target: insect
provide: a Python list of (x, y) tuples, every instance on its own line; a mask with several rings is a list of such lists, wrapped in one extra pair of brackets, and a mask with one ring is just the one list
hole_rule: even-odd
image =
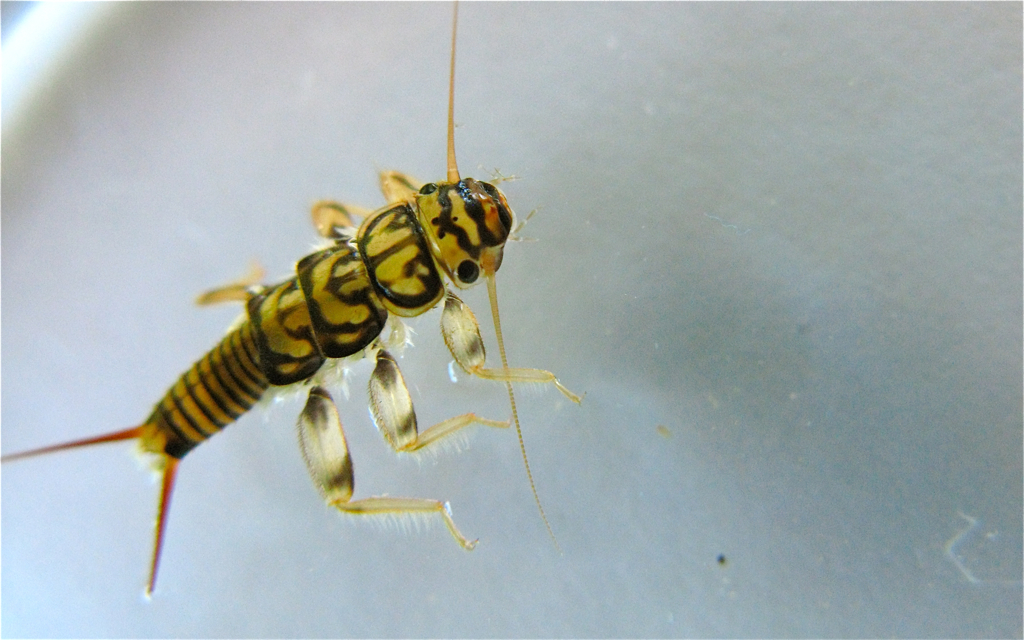
[[(508, 367), (500, 324), (495, 279), (502, 262), (504, 246), (517, 229), (515, 216), (504, 195), (494, 184), (459, 176), (454, 148), (454, 76), (458, 7), (453, 14), (448, 120), (447, 173), (445, 181), (424, 184), (396, 171), (381, 172), (380, 181), (387, 205), (373, 212), (327, 200), (313, 205), (313, 221), (326, 246), (298, 261), (293, 277), (273, 285), (258, 284), (259, 275), (200, 295), (199, 303), (243, 302), (246, 311), (217, 344), (176, 380), (143, 423), (131, 428), (0, 457), (2, 462), (104, 443), (136, 439), (140, 451), (149, 456), (162, 479), (147, 595), (154, 590), (177, 470), (186, 455), (268, 396), (284, 389), (302, 388), (308, 398), (298, 420), (299, 446), (315, 486), (328, 504), (347, 514), (434, 515), (441, 518), (456, 541), (468, 551), (478, 542), (465, 537), (455, 525), (447, 502), (432, 499), (377, 496), (354, 500), (354, 471), (339, 413), (326, 387), (348, 365), (365, 358), (376, 362), (368, 383), (371, 413), (386, 442), (397, 452), (414, 452), (435, 444), (472, 425), (506, 428), (515, 425), (531, 491), (547, 530), (551, 533), (532, 478), (521, 433), (512, 382), (551, 383), (576, 404), (582, 399), (564, 387), (550, 371)], [(456, 364), (470, 375), (505, 383), (513, 419), (493, 421), (467, 412), (420, 431), (406, 383), (391, 351), (406, 343), (400, 318), (421, 315), (443, 303), (440, 330)], [(488, 368), (483, 340), (474, 314), (450, 288), (466, 289), (485, 281), (501, 360), (501, 368)]]

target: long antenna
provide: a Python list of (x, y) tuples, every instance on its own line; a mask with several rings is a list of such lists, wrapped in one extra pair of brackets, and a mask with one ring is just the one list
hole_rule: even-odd
[(447, 182), (456, 183), (460, 181), (460, 177), (456, 162), (454, 136), (454, 86), (457, 24), (458, 18), (458, 4), (457, 0), (454, 4), (452, 27), (452, 39), (450, 65), (448, 124), (447, 173)]
[[(454, 137), (454, 87), (457, 24), (458, 20), (458, 0), (455, 0), (452, 25), (452, 40), (450, 66), (448, 125), (447, 180), (451, 183), (460, 182), (460, 177), (456, 163)], [(511, 382), (506, 381), (506, 385), (520, 448), (530, 488), (544, 525), (557, 550), (562, 553), (545, 513), (537, 492), (527, 456)], [(507, 371), (508, 365), (501, 329), (493, 267), (484, 267), (493, 321), (503, 369)]]
[[(528, 480), (536, 504), (547, 531), (553, 542), (560, 555), (562, 552), (545, 513), (538, 495), (528, 460), (516, 406), (512, 384), (509, 380), (505, 382), (511, 406), (515, 427)], [(501, 328), (494, 274), (492, 272), (486, 275), (486, 281), (493, 321), (503, 370), (508, 371), (508, 366)]]

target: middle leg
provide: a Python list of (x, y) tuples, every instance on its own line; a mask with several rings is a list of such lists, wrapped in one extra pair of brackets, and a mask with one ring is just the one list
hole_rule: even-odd
[(436, 443), (468, 426), (475, 424), (498, 428), (509, 428), (509, 421), (498, 421), (482, 418), (473, 413), (468, 413), (445, 420), (419, 433), (412, 401), (398, 365), (388, 352), (382, 349), (378, 353), (375, 369), (370, 378), (369, 389), (371, 409), (378, 428), (390, 446), (397, 452), (415, 452)]

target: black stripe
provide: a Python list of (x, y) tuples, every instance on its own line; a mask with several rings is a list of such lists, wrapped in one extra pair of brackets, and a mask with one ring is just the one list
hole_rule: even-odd
[[(371, 221), (359, 241), (359, 250), (368, 269), (368, 276), (377, 294), (400, 308), (411, 309), (422, 307), (439, 298), (443, 291), (443, 281), (437, 270), (422, 229), (412, 209), (407, 205), (400, 205)], [(391, 289), (391, 283), (382, 283), (378, 274), (378, 269), (384, 262), (409, 246), (414, 246), (417, 250), (417, 255), (403, 264), (403, 278), (412, 277), (416, 267), (421, 266), (426, 269), (427, 274), (415, 276), (423, 288), (423, 293), (418, 295), (399, 294)], [(389, 232), (398, 229), (410, 232), (405, 238), (398, 242), (389, 242), (387, 247), (378, 253), (371, 254), (366, 250), (378, 232), (378, 228), (382, 229), (381, 236), (386, 237)], [(391, 219), (383, 223), (388, 215)]]
[(245, 397), (240, 398), (235, 396), (241, 406), (250, 406), (254, 403), (251, 397), (246, 390), (246, 385), (238, 378), (231, 365), (232, 359), (225, 349), (225, 342), (222, 341), (215, 349), (220, 359), (220, 370), (225, 371), (233, 385), (229, 385), (232, 391), (233, 396), (235, 392), (243, 394)]
[(191, 448), (198, 445), (201, 441), (196, 441), (184, 434), (176, 423), (170, 416), (171, 412), (164, 404), (168, 396), (165, 396), (164, 401), (161, 402), (157, 410), (161, 413), (160, 417), (166, 427), (176, 435), (179, 441), (187, 444)]
[[(228, 384), (221, 376), (221, 368), (227, 370), (226, 366), (223, 362), (223, 355), (219, 363), (214, 363), (212, 356), (215, 351), (219, 352), (219, 346), (207, 354), (206, 358), (209, 362), (211, 372), (227, 395), (236, 405), (243, 407), (245, 412), (253, 405), (245, 399), (238, 397), (236, 390), (240, 389), (240, 385), (236, 385)], [(228, 375), (234, 382), (234, 377), (228, 369)]]
[[(463, 194), (464, 187), (459, 187), (463, 183), (459, 183), (442, 192), (437, 201), (443, 206), (439, 219), (439, 227), (438, 236), (442, 238), (444, 233), (449, 233), (455, 237), (459, 248), (466, 252), (474, 261), (480, 258), (481, 246), (471, 243), (467, 232), (453, 221), (453, 207), (449, 193), (457, 191), (460, 199), (463, 203), (463, 208), (466, 214), (476, 224), (478, 236), (483, 244), (483, 236), (480, 219), (482, 212), (482, 207), (473, 199)], [(475, 216), (470, 208), (471, 202), (479, 210)]]
[[(249, 359), (249, 361), (257, 371), (263, 372), (259, 367), (258, 348), (253, 338), (251, 324), (246, 332), (239, 331), (239, 339)], [(250, 349), (256, 349), (255, 353)]]
[[(195, 385), (190, 382), (187, 372), (182, 378), (183, 385), (186, 391), (199, 410), (218, 431), (230, 422), (223, 422), (219, 419), (210, 413), (209, 409), (201, 399), (194, 392)], [(209, 394), (209, 389), (203, 384), (200, 376), (199, 383)]]
[[(248, 389), (256, 388), (256, 392), (255, 396), (257, 400), (265, 388), (249, 369), (246, 365), (247, 361), (242, 358), (239, 354), (239, 348), (241, 345), (241, 351), (245, 352), (245, 347), (239, 343), (241, 342), (235, 339), (240, 336), (236, 333), (231, 335), (229, 340), (227, 340), (230, 349), (235, 362), (240, 367), (239, 371), (243, 374), (252, 385)], [(262, 374), (258, 367), (254, 367), (258, 374)], [(252, 365), (251, 361), (247, 363)]]
[(411, 245), (415, 245), (420, 248), (419, 238), (415, 234), (411, 234), (399, 242), (392, 243), (384, 250), (371, 257), (375, 267), (379, 265), (400, 251)]
[[(264, 390), (260, 387), (255, 395), (252, 391), (252, 383), (251, 379), (245, 371), (243, 366), (238, 361), (230, 341), (224, 340), (219, 346), (225, 368), (236, 383), (239, 391), (246, 394), (250, 400), (250, 406), (256, 403)], [(239, 375), (244, 376), (244, 380), (239, 377)], [(231, 352), (226, 352), (227, 348)]]
[[(219, 378), (214, 373), (211, 365), (210, 370), (211, 374), (206, 373), (202, 367), (202, 363), (206, 363), (209, 367), (209, 353), (194, 367), (201, 384), (208, 392), (212, 400), (223, 413), (231, 417), (232, 421), (237, 419), (245, 412), (245, 408), (240, 412), (229, 406), (229, 403), (225, 401), (227, 394)], [(211, 385), (216, 382), (216, 390)], [(245, 405), (238, 404), (240, 407)]]
[(498, 211), (499, 220), (506, 232), (505, 236), (506, 240), (512, 229), (512, 214), (503, 203), (504, 201), (496, 187), (489, 183), (485, 182), (477, 182), (493, 199)]
[[(178, 411), (184, 418), (190, 427), (192, 427), (202, 438), (199, 442), (203, 441), (213, 434), (208, 434), (206, 430), (197, 425), (192, 415), (185, 411), (180, 399), (174, 392), (173, 386), (166, 396), (171, 399)], [(187, 384), (183, 384), (184, 385), (187, 391)]]
[[(469, 188), (465, 186), (459, 190), (464, 204), (464, 209), (466, 213), (476, 224), (481, 244), (492, 247), (502, 244), (507, 237), (507, 233), (502, 237), (496, 236), (491, 232), (486, 223), (486, 211), (482, 202), (471, 195)], [(497, 211), (501, 223), (504, 228), (505, 224), (502, 214), (500, 202), (497, 198), (492, 196), (493, 203)], [(510, 216), (503, 217), (511, 220)]]

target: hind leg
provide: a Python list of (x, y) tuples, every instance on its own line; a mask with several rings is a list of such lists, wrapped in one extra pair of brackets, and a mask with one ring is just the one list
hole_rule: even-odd
[(253, 295), (253, 289), (265, 278), (265, 271), (261, 265), (254, 261), (245, 275), (236, 281), (223, 286), (208, 290), (199, 295), (196, 300), (196, 305), (205, 306), (229, 302), (245, 302)]
[(354, 489), (354, 471), (343, 429), (337, 409), (330, 395), (322, 387), (313, 387), (310, 391), (307, 402), (298, 420), (298, 427), (302, 452), (312, 479), (327, 503), (343, 512), (358, 515), (391, 515), (402, 516), (439, 514), (451, 534), (464, 549), (473, 550), (478, 540), (468, 540), (459, 530), (452, 519), (449, 503), (430, 499), (377, 496), (359, 500), (351, 500)]

